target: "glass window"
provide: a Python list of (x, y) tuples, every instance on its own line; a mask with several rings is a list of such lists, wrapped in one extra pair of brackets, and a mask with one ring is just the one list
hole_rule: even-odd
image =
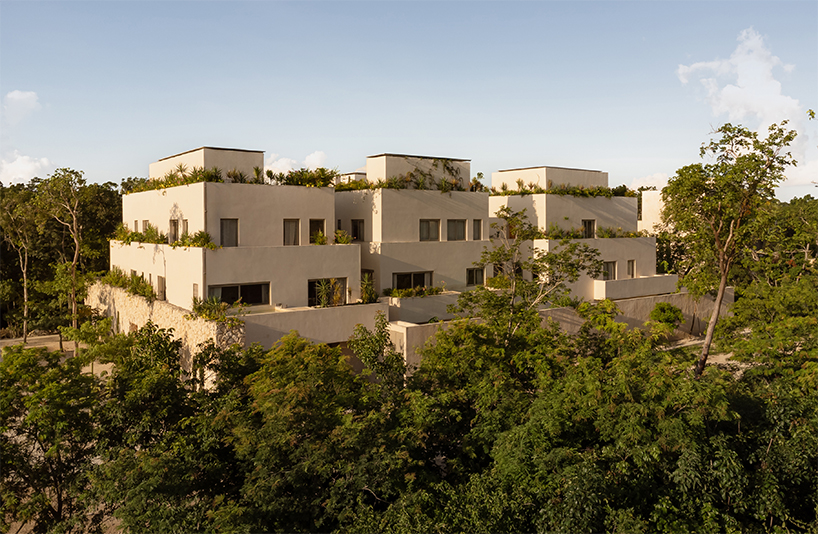
[(472, 240), (482, 240), (482, 219), (474, 219), (473, 222)]
[(220, 224), (221, 246), (224, 247), (238, 247), (238, 219), (221, 219)]
[(628, 278), (635, 278), (636, 276), (636, 271), (635, 260), (628, 260), (627, 265), (628, 273)]
[(325, 231), (324, 229), (325, 223), (324, 219), (310, 219), (309, 224), (309, 241), (311, 244), (316, 242), (316, 237), (318, 233), (325, 235)]
[(439, 241), (439, 220), (420, 220), (420, 241)]
[(269, 304), (269, 283), (258, 283), (254, 284), (246, 284), (226, 286), (210, 286), (208, 290), (209, 296), (217, 298), (224, 302), (232, 304), (238, 301), (250, 305), (264, 305)]
[(299, 219), (284, 219), (284, 245), (299, 245)]
[(353, 219), (351, 222), (352, 237), (353, 241), (364, 241), (364, 220), (357, 220)]
[(170, 219), (169, 223), (168, 243), (173, 243), (179, 240), (179, 221), (175, 219)]
[(432, 283), (432, 272), (416, 272), (412, 273), (393, 273), (393, 289), (409, 289), (417, 287), (429, 287)]
[(447, 220), (447, 241), (461, 241), (465, 240), (466, 220)]
[(346, 278), (330, 278), (326, 279), (308, 280), (308, 306), (331, 307), (338, 306), (346, 304)]
[(182, 235), (189, 234), (189, 232), (188, 219), (183, 219), (182, 224)]
[(148, 229), (150, 224), (149, 220), (143, 220), (142, 229), (142, 233), (147, 232)]
[(583, 230), (583, 238), (588, 239), (595, 238), (595, 220), (582, 220)]
[(603, 262), (603, 280), (616, 280), (616, 264), (615, 260), (610, 262)]
[(484, 282), (484, 270), (481, 268), (468, 268), (467, 271), (467, 285), (471, 286), (474, 285), (482, 285)]

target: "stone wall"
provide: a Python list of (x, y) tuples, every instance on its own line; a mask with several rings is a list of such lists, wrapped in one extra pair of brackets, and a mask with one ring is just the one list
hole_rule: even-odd
[(99, 311), (102, 315), (112, 318), (112, 326), (115, 333), (126, 333), (138, 330), (149, 321), (164, 329), (173, 329), (174, 338), (182, 341), (181, 364), (186, 373), (190, 373), (192, 369), (192, 357), (196, 353), (198, 345), (213, 338), (218, 346), (227, 347), (233, 344), (244, 345), (244, 325), (234, 328), (228, 328), (225, 324), (199, 318), (188, 320), (183, 317), (190, 311), (157, 299), (151, 303), (142, 297), (129, 294), (126, 290), (98, 282), (89, 288), (85, 304)]

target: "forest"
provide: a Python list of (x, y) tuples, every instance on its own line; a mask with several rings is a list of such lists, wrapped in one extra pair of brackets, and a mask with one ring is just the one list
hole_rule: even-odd
[[(55, 203), (25, 200), (41, 216), (27, 248), (29, 271), (4, 219), (3, 303), (8, 328), (57, 328), (84, 347), (72, 358), (18, 345), (5, 349), (0, 364), (0, 519), (7, 531), (26, 525), (35, 532), (762, 532), (818, 532), (818, 202), (810, 196), (780, 203), (773, 194), (793, 159), (786, 150), (794, 135), (782, 122), (762, 138), (741, 127), (724, 124), (703, 151), (708, 160), (679, 169), (665, 190), (666, 227), (660, 258), (694, 295), (718, 295), (728, 283), (737, 296), (728, 316), (714, 315), (702, 347), (674, 348), (667, 338), (682, 318), (673, 307), (659, 305), (641, 330), (615, 322), (616, 304), (610, 301), (573, 304), (585, 323), (574, 336), (538, 316), (538, 306), (565, 301), (564, 281), (595, 266), (592, 251), (565, 243), (561, 253), (521, 256), (530, 227), (522, 214), (501, 213), (512, 230), (485, 252), (480, 263), (500, 265), (498, 278), (460, 297), (457, 319), (424, 348), (421, 366), (410, 373), (389, 341), (385, 317), (379, 316), (373, 331), (358, 326), (347, 344), (366, 369), (356, 375), (339, 347), (311, 343), (293, 332), (270, 349), (201, 345), (190, 377), (182, 372), (174, 333), (149, 324), (134, 333), (112, 335), (110, 322), (71, 306), (81, 298), (82, 280), (106, 269), (103, 244), (115, 228), (118, 192), (113, 184), (87, 185), (75, 174), (72, 187), (81, 194), (74, 220)], [(3, 189), (4, 217), (12, 212), (6, 199), (38, 197), (49, 179)], [(113, 363), (112, 372), (99, 376), (82, 370), (92, 363)], [(732, 365), (708, 365), (709, 353), (732, 353)], [(23, 278), (30, 284), (32, 313), (23, 312)], [(44, 325), (48, 305), (59, 307), (58, 326)], [(519, 273), (519, 265), (542, 276), (527, 281)], [(110, 229), (90, 224), (94, 219), (113, 222)], [(71, 228), (82, 228), (81, 239), (74, 239)], [(216, 377), (206, 388), (204, 376)]]

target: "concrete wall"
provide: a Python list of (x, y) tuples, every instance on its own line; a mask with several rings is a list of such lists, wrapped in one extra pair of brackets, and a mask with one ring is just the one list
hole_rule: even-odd
[(197, 285), (199, 298), (203, 297), (204, 279), (204, 248), (173, 248), (168, 245), (133, 243), (126, 245), (118, 241), (110, 241), (111, 266), (119, 267), (127, 276), (132, 270), (151, 283), (155, 290), (158, 288), (158, 276), (165, 277), (166, 297), (167, 302), (184, 309), (191, 309), (195, 283)]
[[(467, 188), (470, 181), (470, 161), (468, 160), (392, 154), (381, 154), (367, 158), (366, 169), (367, 180), (372, 183), (390, 178), (403, 176), (416, 170), (431, 174), (434, 180), (459, 178), (461, 187)], [(454, 177), (444, 172), (443, 166), (440, 162), (445, 160), (451, 166), (459, 171), (458, 176)], [(437, 167), (434, 166), (437, 160)]]
[(466, 270), (474, 267), (473, 263), (479, 260), (484, 247), (488, 243), (480, 241), (443, 242), (385, 243), (379, 244), (380, 251), (379, 258), (376, 258), (376, 284), (380, 284), (378, 292), (387, 287), (393, 287), (393, 273), (433, 271), (432, 285), (444, 287), (449, 290), (460, 291), (466, 289)]
[(594, 280), (594, 299), (598, 300), (609, 299), (614, 300), (626, 298), (639, 297), (666, 294), (675, 292), (677, 288), (678, 276), (674, 274), (668, 274), (664, 275), (656, 275), (629, 279), (611, 280)]
[[(191, 235), (206, 228), (204, 216), (205, 211), (204, 196), (205, 183), (197, 183), (188, 185), (159, 190), (154, 190), (128, 194), (123, 196), (123, 222), (132, 231), (144, 231), (143, 221), (147, 220), (165, 234), (169, 232), (169, 221), (173, 219), (181, 221), (188, 220), (188, 230)], [(183, 226), (179, 224), (180, 234)]]
[(206, 213), (207, 229), (216, 245), (221, 243), (221, 228), (220, 219), (239, 219), (239, 247), (248, 246), (282, 246), (284, 242), (284, 219), (300, 219), (299, 245), (309, 246), (309, 219), (325, 220), (325, 234), (333, 235), (335, 227), (335, 201), (333, 188), (317, 188), (297, 186), (277, 186), (249, 184), (206, 183)]
[(387, 314), (388, 306), (387, 302), (325, 308), (305, 308), (278, 310), (270, 313), (250, 313), (242, 317), (246, 326), (245, 346), (249, 347), (253, 343), (259, 343), (266, 348), (270, 348), (277, 341), (294, 329), (299, 335), (316, 343), (331, 343), (346, 342), (351, 336), (356, 325), (361, 324), (370, 330), (374, 330), (377, 311)]
[(254, 176), (253, 168), (257, 166), (263, 168), (264, 164), (263, 151), (218, 148), (214, 147), (202, 147), (165, 158), (150, 164), (149, 169), (149, 176), (153, 179), (160, 179), (181, 164), (186, 165), (188, 172), (194, 167), (202, 167), (209, 169), (215, 167), (221, 170), (225, 180), (227, 171), (236, 170), (244, 173), (248, 178)]
[(389, 320), (415, 324), (423, 324), (434, 318), (440, 321), (454, 318), (455, 316), (447, 311), (448, 305), (456, 305), (460, 292), (446, 292), (441, 294), (422, 297), (400, 298), (388, 298), (389, 308)]
[(661, 212), (663, 208), (663, 203), (661, 195), (661, 191), (642, 191), (642, 216), (638, 223), (638, 229), (647, 231), (652, 234), (656, 232), (655, 227), (661, 224)]
[(351, 219), (364, 220), (364, 241), (373, 242), (378, 242), (382, 241), (381, 223), (380, 218), (382, 214), (382, 199), (381, 190), (359, 190), (355, 191), (344, 191), (335, 193), (335, 218), (341, 221), (341, 229), (352, 235)]
[(466, 220), (466, 240), (472, 240), (472, 221), (477, 219), (482, 221), (481, 239), (487, 239), (487, 230), (488, 194), (472, 192), (452, 192), (405, 190), (381, 189), (380, 193), (382, 197), (379, 214), (382, 242), (418, 242), (420, 238), (420, 219), (432, 219), (440, 221), (440, 241), (448, 240), (447, 227), (447, 220)]
[[(604, 238), (575, 240), (576, 242), (583, 243), (595, 248), (599, 251), (599, 260), (607, 262), (616, 262), (616, 280), (627, 278), (627, 260), (634, 260), (636, 267), (636, 276), (640, 278), (639, 284), (649, 282), (642, 282), (642, 277), (650, 277), (656, 275), (655, 256), (655, 237), (641, 237), (639, 238)], [(589, 300), (595, 299), (595, 281), (584, 274), (576, 283), (568, 285), (573, 296)], [(534, 240), (534, 246), (548, 252), (561, 243), (557, 240)], [(639, 294), (646, 294), (636, 287), (632, 287)]]
[(403, 355), (407, 368), (407, 376), (411, 376), (419, 366), (421, 361), (421, 351), (428, 343), (433, 344), (434, 340), (433, 336), (440, 330), (448, 329), (452, 323), (435, 323), (418, 325), (401, 321), (389, 323), (390, 338), (397, 351)]
[[(616, 317), (616, 321), (627, 324), (630, 328), (643, 328), (644, 323), (650, 320), (650, 313), (659, 302), (666, 302), (677, 307), (683, 312), (684, 322), (672, 335), (672, 339), (680, 339), (690, 336), (699, 336), (704, 334), (713, 309), (714, 299), (709, 296), (704, 296), (697, 300), (684, 290), (679, 293), (624, 299), (614, 301), (619, 308), (621, 313)], [(539, 314), (544, 319), (550, 318), (557, 321), (565, 332), (571, 334), (576, 334), (584, 322), (572, 308), (553, 308), (540, 310)], [(728, 315), (730, 307), (734, 301), (733, 288), (728, 288), (720, 312), (721, 317)]]
[(637, 198), (625, 197), (575, 197), (567, 195), (537, 194), (535, 195), (524, 195), (496, 196), (489, 197), (489, 211), (492, 218), (501, 207), (507, 206), (514, 211), (525, 209), (529, 221), (545, 232), (552, 223), (563, 229), (582, 229), (582, 220), (591, 219), (596, 221), (596, 228), (620, 228), (624, 231), (633, 232), (637, 231)]
[(308, 280), (331, 278), (347, 278), (348, 302), (353, 303), (360, 298), (360, 250), (357, 244), (348, 245), (253, 247), (232, 247), (205, 251), (206, 271), (205, 282), (208, 287), (246, 283), (270, 283), (270, 302), (291, 307), (308, 306)]
[(186, 373), (190, 373), (192, 369), (192, 357), (197, 351), (198, 344), (214, 339), (218, 345), (226, 347), (236, 343), (244, 345), (244, 327), (228, 329), (223, 324), (198, 318), (190, 320), (184, 318), (188, 311), (164, 301), (149, 302), (144, 298), (131, 295), (125, 290), (97, 282), (88, 289), (86, 304), (112, 319), (113, 328), (116, 333), (126, 333), (134, 331), (151, 321), (161, 328), (168, 329), (172, 328), (174, 338), (182, 341), (181, 364)]
[(600, 171), (543, 166), (527, 168), (503, 170), (492, 173), (491, 186), (500, 191), (504, 183), (509, 190), (518, 190), (517, 180), (522, 180), (525, 187), (532, 183), (544, 189), (564, 185), (591, 187), (608, 187), (608, 173)]

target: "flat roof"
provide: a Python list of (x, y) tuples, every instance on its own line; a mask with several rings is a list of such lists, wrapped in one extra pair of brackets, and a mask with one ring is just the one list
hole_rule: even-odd
[(588, 172), (597, 172), (601, 173), (606, 171), (593, 170), (587, 169), (572, 168), (544, 165), (539, 166), (535, 166), (519, 168), (505, 169), (499, 170), (496, 172), (505, 172), (514, 171), (535, 169), (548, 168), (579, 171)]
[(231, 148), (227, 148), (207, 146), (203, 146), (201, 147), (189, 150), (173, 155), (162, 158), (156, 161), (162, 161), (176, 157), (182, 155), (204, 149), (214, 150), (229, 151), (241, 152), (258, 153), (264, 153), (264, 151), (258, 150), (241, 149)]
[(417, 155), (402, 154), (390, 153), (381, 153), (383, 154), (371, 155), (366, 158), (372, 158), (384, 156), (409, 157), (413, 158), (428, 159), (435, 159), (455, 161), (464, 161), (468, 162), (470, 159), (455, 158), (445, 157), (425, 156)]

